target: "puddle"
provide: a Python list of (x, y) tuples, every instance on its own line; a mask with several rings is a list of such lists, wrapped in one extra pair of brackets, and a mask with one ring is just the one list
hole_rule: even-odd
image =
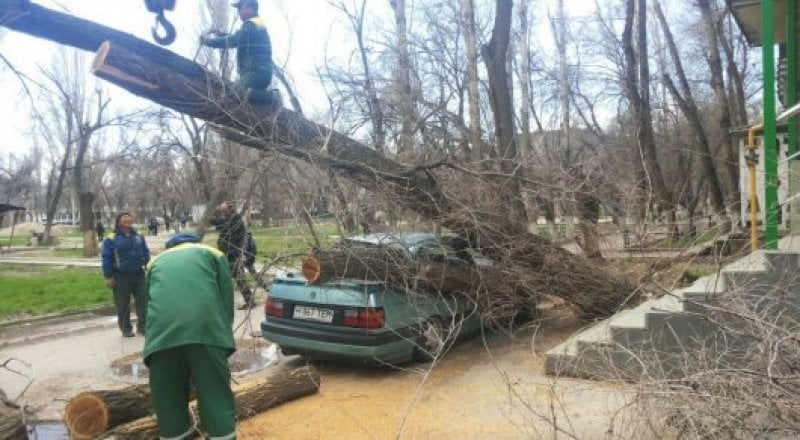
[(144, 365), (141, 353), (137, 353), (114, 360), (111, 364), (111, 369), (113, 374), (132, 380), (137, 383), (142, 379), (147, 379), (149, 376), (149, 371), (145, 365)]
[(237, 348), (237, 352), (232, 355), (229, 359), (232, 374), (237, 375), (243, 375), (259, 371), (271, 366), (276, 365), (280, 360), (280, 354), (277, 345), (260, 341), (260, 343), (250, 344), (250, 346)]
[[(280, 352), (276, 345), (259, 339), (237, 341), (237, 350), (229, 359), (232, 374), (238, 376), (256, 372), (277, 364), (280, 360)], [(149, 378), (148, 368), (144, 364), (140, 352), (114, 360), (111, 364), (111, 371), (115, 375), (137, 382)]]
[(39, 422), (34, 422), (27, 425), (28, 440), (67, 440), (70, 438), (66, 427), (63, 423), (56, 421), (43, 421)]

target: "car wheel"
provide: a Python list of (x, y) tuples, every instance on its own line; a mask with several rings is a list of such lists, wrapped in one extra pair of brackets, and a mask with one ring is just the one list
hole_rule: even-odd
[(451, 342), (451, 332), (447, 325), (439, 318), (432, 318), (420, 325), (420, 330), (418, 335), (413, 353), (413, 360), (420, 362), (431, 362), (442, 353)]

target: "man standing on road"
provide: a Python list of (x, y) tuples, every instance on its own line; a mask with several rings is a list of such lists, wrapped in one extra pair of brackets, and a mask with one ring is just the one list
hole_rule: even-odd
[(217, 208), (218, 216), (212, 218), (211, 222), (216, 228), (219, 234), (217, 244), (218, 249), (226, 254), (230, 267), (231, 275), (236, 281), (237, 286), (241, 293), (245, 303), (238, 310), (243, 310), (255, 307), (255, 302), (253, 294), (246, 281), (244, 271), (244, 264), (242, 256), (245, 245), (246, 229), (240, 215), (236, 213), (233, 204), (227, 201), (221, 203)]
[(246, 98), (248, 102), (255, 104), (269, 104), (273, 100), (268, 90), (272, 77), (272, 52), (270, 38), (264, 23), (258, 15), (258, 0), (238, 0), (231, 5), (238, 10), (239, 16), (243, 23), (238, 31), (230, 35), (214, 32), (215, 36), (209, 35), (203, 35), (200, 44), (214, 48), (237, 48), (237, 67), (239, 77), (235, 84), (236, 92)]
[(257, 252), (257, 247), (250, 231), (247, 231), (246, 236), (244, 254), (244, 266), (248, 272), (256, 279), (257, 286), (266, 290), (267, 287), (261, 276), (255, 267)]
[(207, 439), (236, 439), (235, 400), (230, 386), (231, 374), (227, 358), (235, 351), (233, 331), (233, 288), (227, 258), (223, 253), (209, 246), (199, 244), (199, 236), (183, 232), (169, 239), (165, 251), (154, 259), (147, 267), (148, 312), (147, 333), (143, 352), (144, 362), (148, 366), (153, 405), (161, 438), (180, 439), (191, 438), (195, 428), (189, 415), (188, 406), (192, 390), (196, 392), (200, 419), (200, 430)]
[(133, 228), (134, 218), (130, 212), (122, 212), (115, 218), (115, 230), (104, 239), (102, 246), (102, 270), (108, 287), (113, 289), (119, 327), (125, 337), (134, 337), (130, 316), (130, 301), (132, 295), (135, 303), (137, 321), (137, 332), (143, 336), (145, 332), (147, 307), (146, 302), (146, 290), (144, 272), (144, 267), (150, 259), (150, 253), (144, 238)]

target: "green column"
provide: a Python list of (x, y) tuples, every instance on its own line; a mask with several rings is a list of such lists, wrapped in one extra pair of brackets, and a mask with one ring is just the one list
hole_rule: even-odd
[(762, 0), (761, 5), (762, 39), (763, 100), (763, 117), (764, 125), (763, 138), (765, 170), (765, 189), (766, 239), (765, 248), (770, 249), (777, 249), (778, 239), (777, 210), (779, 210), (777, 192), (777, 156), (776, 133), (775, 86), (774, 20), (774, 0)]

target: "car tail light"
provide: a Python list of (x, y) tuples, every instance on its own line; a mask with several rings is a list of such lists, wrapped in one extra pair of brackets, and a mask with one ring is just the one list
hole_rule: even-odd
[(362, 308), (360, 309), (346, 309), (344, 315), (344, 325), (349, 327), (362, 328), (379, 328), (383, 326), (385, 322), (385, 311), (381, 308)]
[(268, 316), (283, 317), (283, 301), (276, 301), (272, 298), (268, 298), (265, 307), (265, 314)]

